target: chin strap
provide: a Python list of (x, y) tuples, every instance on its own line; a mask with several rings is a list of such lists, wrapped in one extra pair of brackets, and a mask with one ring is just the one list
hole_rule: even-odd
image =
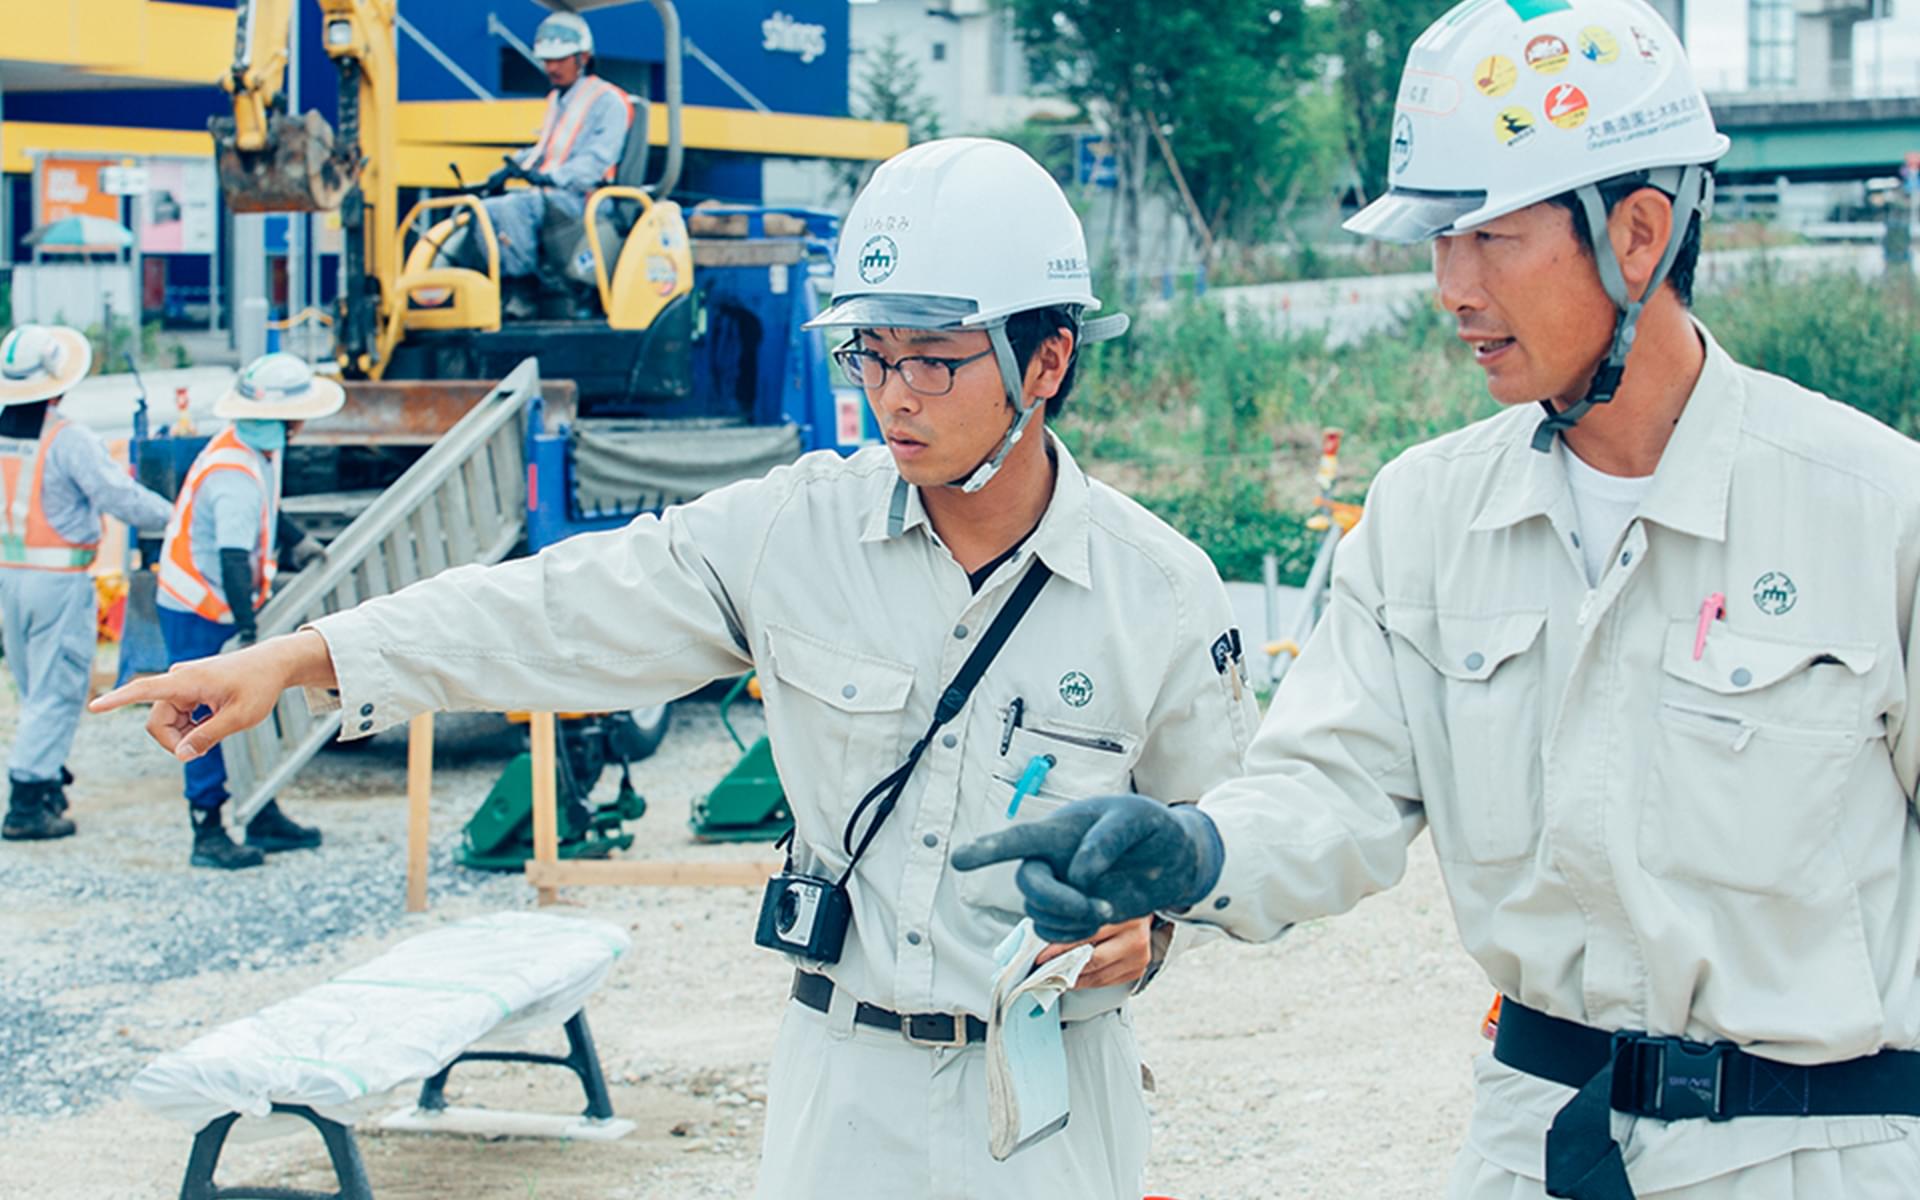
[(976, 493), (986, 486), (997, 474), (1007, 456), (1023, 437), (1033, 416), (1047, 402), (1041, 397), (1023, 405), (1024, 391), (1023, 378), (1002, 321), (987, 330), (1008, 403), (1016, 414), (997, 449), (965, 477), (945, 485), (969, 494)]
[[(1556, 437), (1575, 427), (1594, 407), (1611, 402), (1620, 386), (1642, 311), (1666, 279), (1697, 213), (1703, 225), (1710, 215), (1712, 205), (1710, 175), (1702, 165), (1689, 165), (1683, 168), (1665, 168), (1651, 173), (1648, 184), (1672, 195), (1673, 222), (1668, 244), (1640, 299), (1631, 298), (1608, 233), (1607, 209), (1598, 184), (1587, 184), (1574, 191), (1586, 217), (1592, 250), (1604, 288), (1619, 312), (1608, 354), (1596, 370), (1584, 396), (1564, 412), (1557, 411), (1551, 399), (1539, 402), (1547, 414), (1533, 433), (1533, 450), (1549, 453)], [(1677, 182), (1670, 188), (1663, 186), (1677, 169)]]

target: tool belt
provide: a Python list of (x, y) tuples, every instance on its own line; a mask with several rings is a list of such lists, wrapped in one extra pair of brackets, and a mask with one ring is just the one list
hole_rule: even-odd
[[(973, 1015), (943, 1013), (903, 1015), (860, 1001), (855, 1007), (854, 1022), (902, 1034), (912, 1044), (935, 1048), (956, 1048), (985, 1041), (987, 1032), (986, 1023)], [(834, 984), (827, 976), (796, 970), (791, 995), (794, 1000), (823, 1014), (829, 1011)]]
[(1608, 1032), (1543, 1014), (1508, 998), (1502, 1001), (1493, 1053), (1496, 1060), (1525, 1073), (1576, 1089), (1576, 1095), (1555, 1115), (1546, 1140), (1546, 1193), (1567, 1200), (1634, 1200), (1619, 1147), (1611, 1135), (1611, 1112), (1664, 1120), (1883, 1115), (1920, 1116), (1920, 1052), (1893, 1050), (1847, 1061), (1809, 1066), (1785, 1064), (1751, 1055), (1730, 1042), (1708, 1044), (1635, 1032)]

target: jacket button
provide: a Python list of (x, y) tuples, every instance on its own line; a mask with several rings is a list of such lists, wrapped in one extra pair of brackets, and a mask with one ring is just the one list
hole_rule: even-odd
[(1227, 896), (1220, 896), (1214, 900), (1212, 905), (1215, 910), (1224, 910), (1230, 905), (1230, 898)]
[(923, 844), (927, 847), (931, 848), (936, 847), (939, 843), (939, 838), (937, 834), (929, 833), (923, 836)]
[(1574, 548), (1579, 548), (1581, 544), (1579, 532), (1575, 531), (1570, 533), (1571, 542)]
[(1737, 687), (1744, 687), (1752, 682), (1752, 673), (1747, 668), (1738, 668), (1731, 675), (1731, 683)]
[(369, 720), (363, 720), (359, 726), (359, 732), (366, 732), (371, 730), (373, 723)]
[(951, 749), (957, 746), (957, 736), (950, 732), (942, 737), (942, 745), (946, 748)]
[(917, 932), (910, 932), (906, 935), (906, 939), (909, 945), (918, 946), (922, 940), (921, 934)]
[(361, 705), (360, 712), (361, 717), (370, 717), (374, 711), (374, 705), (370, 703)]
[(1471, 671), (1477, 671), (1481, 669), (1485, 662), (1484, 656), (1478, 652), (1474, 652), (1467, 656), (1465, 660), (1465, 668)]
[(1632, 557), (1632, 551), (1624, 551), (1621, 556), (1620, 565), (1624, 567), (1630, 564)]
[(967, 625), (961, 624), (956, 627), (954, 631), (954, 638), (963, 640), (968, 636), (969, 632)]
[(852, 684), (847, 684), (842, 689), (842, 694), (845, 699), (853, 699), (857, 694), (857, 688)]

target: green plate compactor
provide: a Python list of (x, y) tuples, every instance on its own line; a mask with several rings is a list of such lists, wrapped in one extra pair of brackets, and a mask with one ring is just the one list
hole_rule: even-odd
[[(562, 860), (603, 858), (631, 846), (634, 836), (623, 829), (623, 822), (640, 819), (646, 809), (645, 800), (633, 788), (628, 768), (630, 758), (644, 756), (653, 746), (636, 755), (628, 714), (604, 714), (560, 721), (556, 741), (558, 855)], [(520, 872), (533, 853), (531, 754), (524, 751), (511, 760), (474, 816), (467, 822), (455, 861), (473, 869)], [(587, 798), (609, 762), (617, 762), (622, 776), (617, 797), (610, 803), (592, 807)]]
[(774, 762), (768, 737), (762, 736), (749, 749), (730, 722), (730, 709), (744, 690), (758, 694), (754, 675), (749, 674), (736, 683), (722, 699), (719, 714), (723, 726), (743, 756), (710, 793), (694, 801), (688, 825), (696, 839), (703, 841), (779, 841), (793, 826), (792, 816)]

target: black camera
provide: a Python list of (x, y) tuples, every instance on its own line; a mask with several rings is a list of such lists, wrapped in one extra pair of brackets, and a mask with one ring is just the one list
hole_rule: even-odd
[(851, 898), (845, 889), (824, 878), (783, 871), (769, 880), (759, 914), (755, 942), (760, 946), (823, 963), (837, 963), (852, 919)]

